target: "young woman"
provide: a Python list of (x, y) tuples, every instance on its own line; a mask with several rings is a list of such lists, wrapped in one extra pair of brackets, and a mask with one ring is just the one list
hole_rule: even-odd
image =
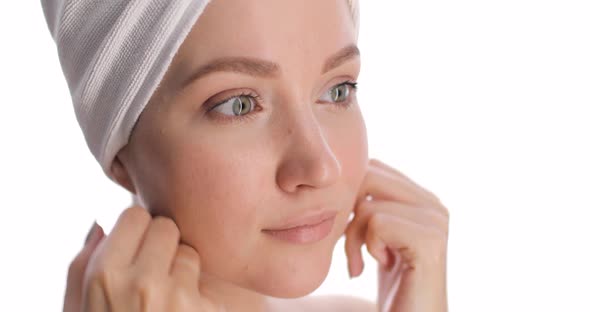
[[(361, 60), (357, 46), (358, 4), (354, 1), (221, 0), (203, 1), (48, 1), (43, 3), (48, 23), (60, 51), (60, 57), (82, 128), (92, 151), (108, 176), (134, 195), (135, 205), (123, 211), (109, 236), (96, 224), (70, 267), (63, 311), (378, 311), (431, 312), (446, 311), (446, 253), (449, 213), (437, 197), (385, 163), (368, 159), (365, 125), (355, 94)], [(319, 287), (328, 274), (335, 243), (344, 234), (351, 277), (363, 272), (362, 244), (379, 263), (379, 292), (374, 303), (346, 296), (305, 297)], [(191, 25), (184, 33), (181, 25)]]

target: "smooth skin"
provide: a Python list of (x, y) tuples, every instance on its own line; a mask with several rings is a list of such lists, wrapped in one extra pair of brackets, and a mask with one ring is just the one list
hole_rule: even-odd
[(360, 247), (365, 243), (370, 254), (379, 262), (377, 303), (379, 311), (398, 312), (407, 312), (428, 311), (439, 312), (448, 311), (446, 283), (446, 269), (449, 211), (433, 193), (422, 187), (397, 170), (376, 159), (371, 159), (367, 173), (359, 192), (358, 200), (355, 206), (355, 215), (345, 232), (345, 247), (351, 276), (359, 276), (363, 270), (363, 261)]
[[(118, 154), (111, 168), (117, 182), (139, 198), (141, 205), (125, 209), (108, 237), (100, 229), (70, 265), (64, 311), (330, 311), (446, 311), (445, 267), (448, 213), (436, 197), (391, 168), (368, 158), (366, 129), (354, 88), (347, 83), (356, 81), (360, 71), (360, 58), (353, 48), (356, 44), (349, 10), (345, 1), (212, 0), (181, 46), (159, 87), (142, 113), (127, 144)], [(372, 256), (381, 261), (378, 299), (375, 304), (358, 298), (341, 296), (308, 297), (327, 277), (335, 244), (345, 234), (350, 273), (355, 277), (364, 269), (360, 249), (365, 242)], [(332, 231), (322, 241), (307, 245), (288, 244), (271, 237), (261, 230), (274, 227), (288, 219), (316, 209), (334, 209), (338, 211)], [(392, 264), (403, 258), (409, 268), (401, 276), (392, 270)], [(222, 58), (248, 62), (222, 66), (222, 71), (212, 71)], [(241, 111), (234, 105), (237, 98), (245, 101)], [(192, 80), (198, 72), (209, 74)], [(372, 195), (372, 201), (364, 200), (367, 194)]]
[[(371, 159), (368, 170), (358, 196), (358, 202), (355, 206), (355, 215), (345, 231), (347, 253), (351, 275), (357, 277), (364, 267), (360, 247), (365, 243), (370, 253), (379, 263), (379, 276), (378, 311), (447, 311), (446, 284), (446, 249), (449, 213), (437, 197), (408, 178), (400, 172), (375, 159)], [(84, 247), (70, 266), (64, 308), (64, 312), (88, 311), (224, 311), (223, 305), (217, 305), (199, 291), (198, 284), (200, 269), (199, 253), (179, 240), (179, 230), (171, 219), (162, 217), (152, 218), (143, 207), (133, 206), (123, 211), (110, 235), (106, 239), (100, 226), (96, 226), (90, 234)], [(375, 311), (375, 305), (358, 299), (335, 296), (326, 296), (286, 300), (269, 300), (266, 311)], [(404, 269), (400, 271), (392, 271), (396, 261), (402, 261)]]

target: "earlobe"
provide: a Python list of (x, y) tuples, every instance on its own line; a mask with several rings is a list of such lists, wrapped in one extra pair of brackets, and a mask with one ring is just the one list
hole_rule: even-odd
[(113, 174), (115, 179), (119, 184), (130, 192), (136, 195), (136, 191), (127, 169), (124, 165), (120, 159), (118, 154), (113, 161), (111, 166), (111, 170)]

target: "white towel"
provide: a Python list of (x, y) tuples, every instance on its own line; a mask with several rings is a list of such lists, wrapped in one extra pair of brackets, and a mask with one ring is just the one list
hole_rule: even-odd
[[(210, 0), (41, 0), (42, 5), (50, 32), (57, 46), (60, 63), (69, 87), (77, 119), (89, 148), (107, 176), (115, 181), (110, 169), (113, 160), (120, 149), (126, 145), (134, 125), (161, 80), (179, 47)], [(357, 36), (359, 15), (358, 0), (348, 0)]]

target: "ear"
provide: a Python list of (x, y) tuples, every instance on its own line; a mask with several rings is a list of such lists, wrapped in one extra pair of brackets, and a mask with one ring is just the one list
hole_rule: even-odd
[(118, 154), (113, 161), (111, 166), (111, 170), (115, 179), (119, 184), (130, 192), (136, 195), (136, 191), (132, 180), (127, 169), (124, 164), (120, 158)]

